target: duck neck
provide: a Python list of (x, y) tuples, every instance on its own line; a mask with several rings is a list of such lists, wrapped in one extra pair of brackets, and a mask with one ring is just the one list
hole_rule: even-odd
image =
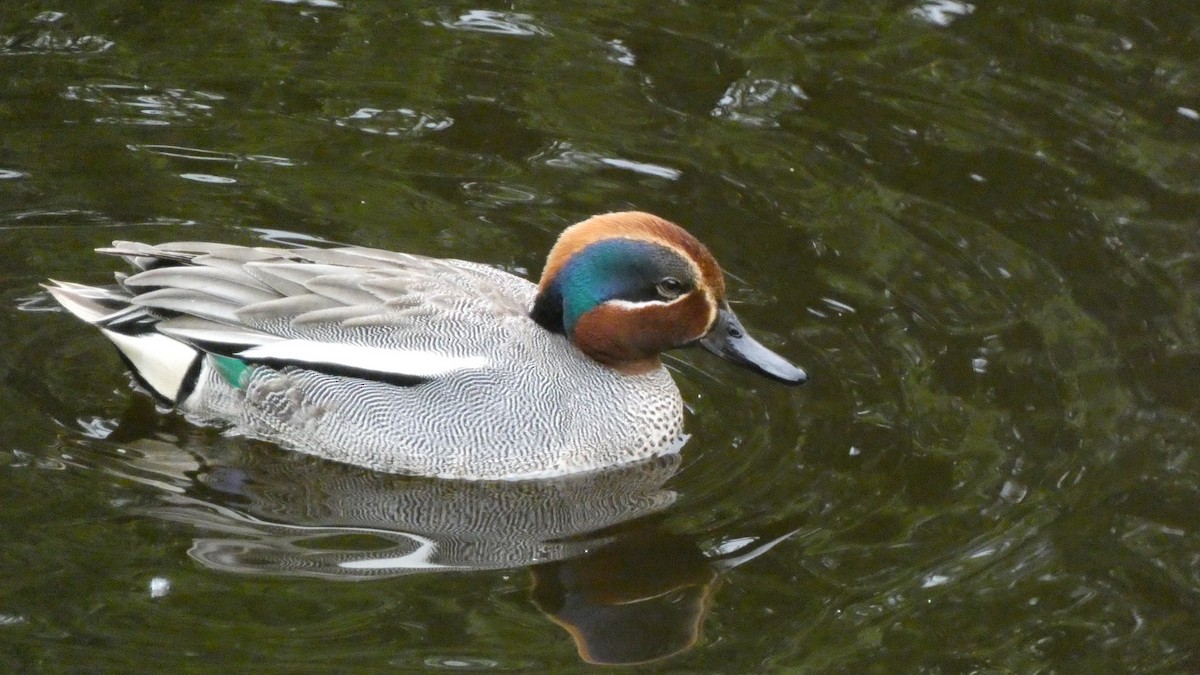
[(566, 335), (567, 331), (565, 326), (562, 295), (559, 283), (555, 281), (540, 289), (536, 297), (529, 315), (531, 319), (547, 331), (557, 334)]

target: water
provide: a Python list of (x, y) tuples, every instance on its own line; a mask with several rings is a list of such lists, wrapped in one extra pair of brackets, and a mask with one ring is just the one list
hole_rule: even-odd
[[(0, 8), (0, 340), (0, 525), (0, 671), (18, 672), (387, 672), (421, 670), (592, 670), (586, 661), (659, 659), (666, 672), (1200, 672), (1200, 475), (1196, 469), (1200, 404), (1200, 65), (1200, 10), (1189, 3), (1007, 2), (625, 3), (403, 4), (381, 2), (9, 3)], [(534, 277), (559, 229), (592, 213), (635, 207), (681, 222), (714, 249), (744, 322), (763, 342), (807, 367), (812, 381), (787, 390), (694, 352), (671, 360), (691, 412), (681, 464), (526, 489), (450, 485), (335, 466), (187, 424), (133, 393), (104, 340), (50, 306), (36, 284), (48, 277), (102, 283), (115, 267), (90, 251), (113, 240), (336, 241), (483, 261)]]

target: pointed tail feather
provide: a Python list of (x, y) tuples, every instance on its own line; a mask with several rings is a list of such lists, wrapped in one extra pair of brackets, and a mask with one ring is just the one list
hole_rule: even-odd
[(130, 296), (115, 288), (104, 288), (50, 279), (50, 283), (41, 284), (60, 304), (78, 318), (88, 323), (99, 324), (117, 313), (130, 307)]
[(202, 352), (194, 347), (155, 331), (157, 320), (147, 313), (146, 308), (131, 304), (131, 296), (118, 288), (105, 288), (52, 280), (43, 285), (60, 304), (78, 318), (97, 327), (115, 345), (131, 371), (142, 385), (159, 398), (170, 404), (177, 404), (191, 392), (199, 372)]

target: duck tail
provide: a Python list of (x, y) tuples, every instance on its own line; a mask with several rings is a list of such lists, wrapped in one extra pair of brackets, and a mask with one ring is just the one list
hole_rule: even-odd
[(134, 303), (132, 294), (121, 286), (101, 287), (51, 280), (44, 287), (64, 308), (81, 320), (96, 326), (115, 346), (130, 371), (141, 385), (161, 401), (174, 406), (188, 396), (194, 388), (202, 363), (202, 352), (197, 348), (156, 331), (162, 318), (151, 313), (147, 308)]

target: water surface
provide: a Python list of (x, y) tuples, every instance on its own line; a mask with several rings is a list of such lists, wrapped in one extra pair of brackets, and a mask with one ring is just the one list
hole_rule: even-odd
[[(996, 1), (737, 3), (397, 3), (361, 1), (153, 3), (67, 1), (0, 5), (0, 486), (0, 670), (16, 672), (384, 672), (445, 669), (586, 671), (589, 661), (656, 661), (662, 672), (1194, 672), (1200, 670), (1200, 260), (1200, 10), (1185, 2)], [(807, 367), (810, 384), (785, 389), (696, 352), (669, 361), (686, 396), (691, 436), (678, 464), (525, 488), (450, 485), (356, 471), (191, 425), (132, 392), (109, 345), (49, 303), (36, 284), (49, 277), (99, 284), (116, 266), (90, 251), (115, 239), (350, 243), (482, 261), (535, 278), (558, 231), (597, 211), (648, 209), (689, 227), (722, 261), (739, 315), (760, 340)]]

